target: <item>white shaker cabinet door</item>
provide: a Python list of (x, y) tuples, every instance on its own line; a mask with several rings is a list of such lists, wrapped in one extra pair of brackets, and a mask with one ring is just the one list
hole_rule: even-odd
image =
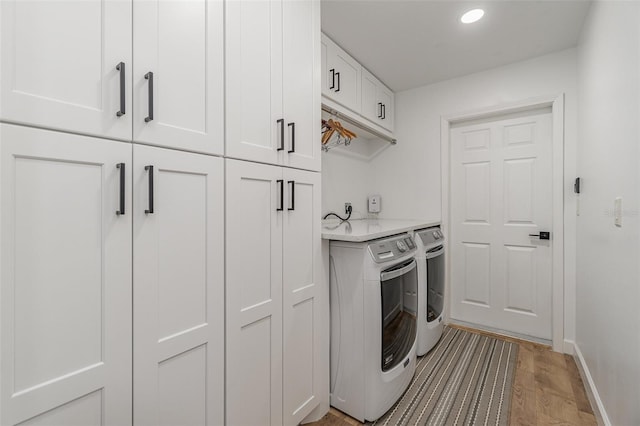
[(216, 154), (223, 154), (224, 97), (223, 56), (223, 0), (135, 0), (133, 7), (134, 14), (133, 33), (135, 60), (133, 76), (133, 92), (135, 96), (133, 136), (134, 141), (198, 152)]
[(224, 395), (224, 277), (223, 160), (215, 157), (135, 145), (133, 174), (134, 200), (133, 210), (134, 224), (133, 238), (134, 252), (134, 425), (223, 425)]
[(378, 121), (382, 115), (382, 105), (378, 99), (378, 91), (379, 81), (373, 75), (363, 68), (362, 70), (361, 89), (361, 114), (366, 118), (373, 122), (378, 124)]
[(226, 54), (226, 155), (235, 158), (278, 164), (285, 151), (286, 124), (283, 115), (282, 82), (282, 1), (233, 0), (225, 4)]
[(321, 208), (320, 173), (289, 169), (284, 169), (285, 197), (285, 209), (283, 231), (283, 384), (284, 425), (297, 425), (317, 406), (322, 398), (320, 394), (324, 377), (322, 363), (327, 354), (324, 353), (320, 334), (323, 329), (321, 323), (323, 310), (327, 308), (327, 302), (323, 296), (323, 284), (320, 280), (321, 262)]
[(132, 61), (131, 26), (131, 0), (107, 1), (93, 0), (75, 1), (71, 0), (33, 1), (8, 0), (0, 2), (0, 66), (2, 70), (0, 81), (0, 120), (116, 139), (130, 140), (132, 122), (130, 77)]
[(320, 1), (283, 1), (283, 86), (284, 116), (286, 124), (285, 135), (285, 154), (283, 165), (292, 167), (320, 171), (320, 137), (321, 109), (320, 92), (321, 68), (320, 49)]
[(395, 103), (395, 97), (393, 93), (380, 83), (377, 88), (377, 106), (381, 109), (380, 114), (378, 117), (378, 124), (393, 133), (394, 127)]
[(280, 167), (234, 160), (226, 160), (226, 166), (226, 383), (226, 424), (237, 426), (246, 425), (279, 425), (283, 423), (282, 408), (282, 223), (286, 208), (283, 191), (286, 191)]
[(0, 126), (1, 174), (0, 199), (0, 239), (1, 243), (0, 288), (0, 425), (87, 425), (91, 424), (130, 425), (132, 416), (131, 371), (132, 344), (131, 291), (131, 145), (124, 143), (5, 124)]
[(333, 100), (352, 110), (357, 113), (361, 113), (361, 97), (360, 93), (361, 87), (361, 65), (335, 43), (323, 35), (324, 41), (327, 46), (327, 63), (328, 73), (322, 78), (327, 78), (328, 92), (327, 96)]

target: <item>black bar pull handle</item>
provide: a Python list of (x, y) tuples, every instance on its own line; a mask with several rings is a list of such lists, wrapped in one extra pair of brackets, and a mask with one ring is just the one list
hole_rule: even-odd
[(148, 187), (149, 185), (148, 192), (149, 208), (145, 210), (145, 214), (154, 214), (154, 165), (149, 165), (144, 167), (147, 172), (148, 170)]
[(386, 119), (386, 105), (384, 104), (382, 104), (382, 118), (383, 120)]
[(541, 240), (550, 240), (550, 232), (546, 231), (542, 231), (538, 234), (529, 234), (530, 237), (536, 237), (540, 239)]
[(278, 119), (277, 122), (280, 126), (280, 144), (276, 151), (279, 151), (284, 150), (284, 119)]
[(295, 122), (290, 122), (292, 123), (288, 123), (288, 127), (291, 127), (291, 149), (286, 152), (290, 153), (294, 153), (295, 151)]
[(335, 91), (335, 92), (339, 92), (340, 90), (340, 72), (336, 72), (335, 74), (337, 77), (337, 87)]
[(120, 178), (119, 193), (119, 208), (116, 212), (116, 215), (125, 215), (125, 163), (118, 163), (115, 167), (119, 169)]
[(329, 87), (330, 90), (335, 88), (335, 69), (331, 69), (330, 71), (332, 76), (332, 83), (331, 87)]
[(125, 104), (126, 100), (125, 87), (126, 76), (125, 73), (125, 62), (120, 62), (115, 69), (119, 71), (120, 79), (120, 109), (116, 112), (117, 118), (125, 114)]
[(291, 184), (290, 190), (291, 192), (291, 207), (288, 207), (288, 210), (291, 211), (295, 210), (295, 181), (291, 180), (292, 181), (287, 181), (288, 184)]
[(279, 211), (283, 211), (284, 209), (284, 203), (283, 199), (284, 193), (283, 195), (284, 189), (284, 181), (282, 180), (276, 180), (277, 184), (279, 184), (279, 194), (280, 198), (279, 207), (275, 210)]
[(380, 102), (378, 102), (378, 108), (379, 112), (378, 114), (378, 118), (382, 118), (382, 103)]
[(145, 118), (145, 122), (149, 122), (154, 119), (153, 102), (153, 89), (154, 91), (153, 82), (153, 72), (149, 71), (151, 72), (146, 73), (144, 77), (148, 80), (148, 113), (149, 115)]

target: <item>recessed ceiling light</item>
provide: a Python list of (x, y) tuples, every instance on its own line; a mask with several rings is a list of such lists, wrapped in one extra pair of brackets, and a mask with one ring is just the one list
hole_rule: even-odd
[(461, 19), (460, 17), (461, 22), (467, 24), (475, 22), (479, 20), (483, 17), (484, 13), (484, 10), (480, 9), (474, 9), (469, 11), (462, 15)]

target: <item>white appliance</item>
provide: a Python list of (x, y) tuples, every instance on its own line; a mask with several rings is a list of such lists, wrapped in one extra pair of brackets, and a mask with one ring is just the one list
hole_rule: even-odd
[(406, 389), (414, 375), (416, 362), (417, 310), (417, 264), (414, 258), (416, 246), (410, 235), (402, 234), (369, 242), (354, 242), (330, 241), (331, 332), (331, 405), (363, 422), (375, 420), (381, 416), (396, 402)]
[(443, 330), (445, 270), (444, 251), (444, 236), (439, 227), (433, 227), (415, 231), (414, 236), (417, 249), (416, 260), (418, 264), (418, 310), (417, 355), (422, 356), (434, 347), (442, 335)]

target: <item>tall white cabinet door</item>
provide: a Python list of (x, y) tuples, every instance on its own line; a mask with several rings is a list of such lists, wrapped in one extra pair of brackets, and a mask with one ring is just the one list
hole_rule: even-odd
[(226, 53), (226, 156), (231, 157), (277, 164), (285, 153), (286, 124), (283, 117), (282, 92), (282, 1), (235, 0), (225, 3)]
[(311, 170), (320, 171), (320, 134), (321, 112), (320, 87), (320, 0), (307, 1), (283, 1), (283, 84), (284, 115), (286, 122), (286, 128), (284, 165)]
[(43, 1), (8, 0), (0, 2), (0, 64), (2, 71), (0, 78), (0, 120), (124, 140), (131, 140), (131, 99), (129, 83), (132, 62), (131, 33), (131, 0), (111, 1), (90, 0), (82, 1), (59, 0)]
[(133, 81), (135, 100), (133, 139), (140, 142), (198, 152), (218, 154), (223, 154), (224, 89), (223, 64), (223, 0), (134, 0), (134, 16), (133, 31), (135, 58)]
[(289, 169), (284, 169), (284, 181), (286, 190), (284, 223), (283, 246), (283, 386), (284, 425), (297, 425), (318, 405), (322, 397), (319, 393), (322, 380), (321, 359), (328, 354), (323, 353), (320, 337), (323, 304), (320, 277), (321, 269), (321, 205), (320, 174), (311, 172)]
[(242, 425), (282, 425), (282, 221), (287, 207), (283, 198), (284, 184), (281, 167), (271, 166), (234, 160), (226, 160), (226, 166), (226, 386), (226, 424), (237, 426)]
[(134, 149), (134, 231), (133, 235), (134, 253), (134, 425), (221, 425), (224, 420), (224, 283), (223, 159), (214, 157), (137, 145)]
[(131, 317), (131, 145), (111, 141), (4, 124), (0, 128), (0, 202), (1, 279), (0, 284), (0, 345), (2, 349), (0, 364), (0, 425), (85, 425), (94, 424), (131, 425), (131, 358), (132, 354)]

